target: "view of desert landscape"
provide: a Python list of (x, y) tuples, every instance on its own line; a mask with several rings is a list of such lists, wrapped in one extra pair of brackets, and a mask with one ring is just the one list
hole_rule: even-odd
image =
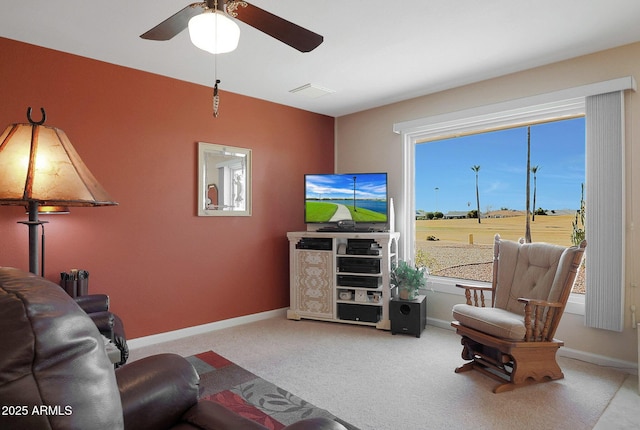
[[(426, 264), (432, 275), (491, 282), (494, 234), (500, 234), (502, 239), (517, 241), (520, 238), (525, 236), (526, 215), (522, 212), (509, 211), (504, 213), (492, 213), (493, 217), (483, 218), (479, 224), (477, 218), (420, 220), (416, 220), (416, 251), (422, 250), (423, 261), (418, 261)], [(575, 220), (575, 214), (564, 214), (558, 215), (536, 215), (535, 220), (530, 223), (532, 241), (558, 244), (564, 246), (571, 246), (572, 224)], [(580, 269), (573, 292), (584, 292), (584, 270)]]

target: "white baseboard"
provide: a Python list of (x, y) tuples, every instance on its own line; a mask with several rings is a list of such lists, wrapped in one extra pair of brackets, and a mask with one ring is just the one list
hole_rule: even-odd
[[(634, 362), (626, 361), (614, 358), (591, 353), (570, 348), (563, 347), (558, 350), (558, 355), (594, 364), (601, 366), (614, 368), (633, 374), (638, 374), (638, 363)], [(432, 318), (427, 318), (427, 324), (444, 329), (455, 330), (451, 326), (451, 322)]]
[(569, 358), (575, 359), (602, 366), (614, 368), (631, 374), (638, 374), (638, 363), (626, 361), (610, 357), (600, 355), (565, 347), (563, 347), (558, 350), (558, 355)]
[(440, 328), (451, 330), (455, 330), (454, 329), (451, 325), (451, 321), (448, 321), (427, 317), (427, 324), (430, 325)]
[(209, 332), (235, 326), (277, 317), (286, 317), (286, 310), (289, 308), (283, 308), (270, 311), (224, 320), (167, 332), (127, 340), (127, 345), (131, 350), (173, 340)]

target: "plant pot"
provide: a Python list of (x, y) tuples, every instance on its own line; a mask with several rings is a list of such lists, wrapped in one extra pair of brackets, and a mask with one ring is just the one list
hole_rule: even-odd
[(418, 295), (416, 290), (407, 289), (405, 288), (399, 288), (399, 292), (398, 292), (400, 300), (414, 300)]

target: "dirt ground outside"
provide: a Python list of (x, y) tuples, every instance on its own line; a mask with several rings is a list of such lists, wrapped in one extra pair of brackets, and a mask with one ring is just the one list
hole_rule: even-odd
[[(482, 218), (480, 225), (477, 219), (460, 219), (416, 220), (416, 250), (422, 250), (432, 275), (491, 282), (494, 234), (500, 234), (502, 239), (515, 240), (525, 236), (525, 214), (498, 218)], [(565, 246), (571, 246), (572, 223), (575, 219), (575, 215), (537, 215), (530, 225), (532, 241), (553, 243)], [(584, 293), (584, 268), (580, 268), (573, 293)]]

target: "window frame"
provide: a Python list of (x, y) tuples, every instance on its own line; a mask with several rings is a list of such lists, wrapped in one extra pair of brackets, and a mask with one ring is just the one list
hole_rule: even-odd
[[(448, 113), (394, 124), (393, 131), (402, 135), (402, 165), (403, 169), (402, 182), (403, 187), (396, 206), (398, 213), (398, 229), (401, 233), (401, 241), (399, 249), (400, 258), (413, 261), (415, 256), (415, 144), (467, 134), (481, 133), (504, 128), (510, 128), (555, 120), (559, 120), (586, 115), (586, 98), (590, 96), (636, 88), (635, 79), (631, 76), (611, 80), (525, 98)], [(459, 295), (463, 295), (455, 285), (457, 279), (431, 276), (426, 287), (430, 290)], [(571, 294), (565, 312), (584, 315), (585, 310), (585, 295)]]

